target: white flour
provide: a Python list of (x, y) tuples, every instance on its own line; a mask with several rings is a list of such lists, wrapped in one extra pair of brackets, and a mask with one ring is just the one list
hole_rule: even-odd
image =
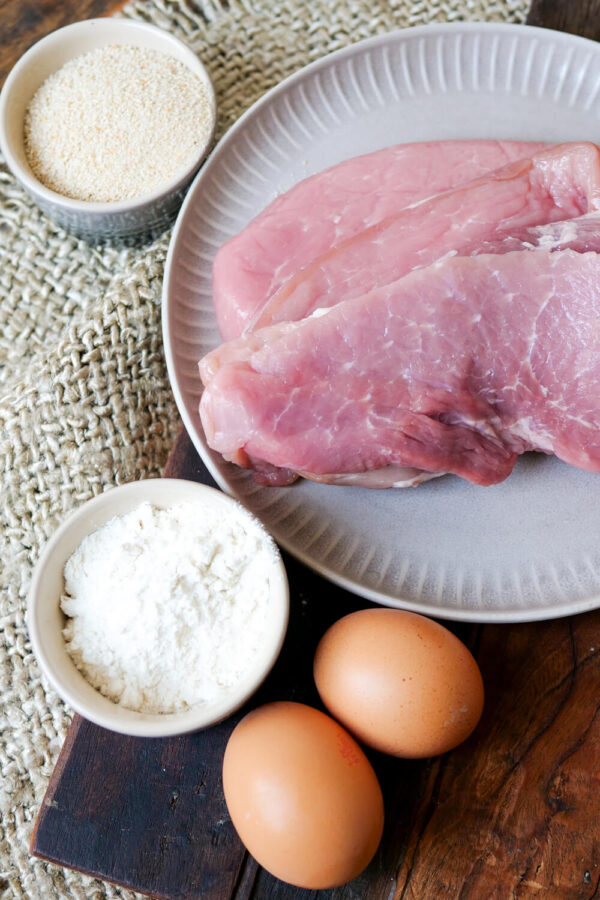
[(264, 635), (269, 603), (268, 575), (276, 550), (259, 524), (240, 516), (200, 510), (190, 502), (164, 510), (145, 503), (130, 513), (113, 519), (84, 540), (65, 565), (65, 593), (60, 604), (68, 618), (64, 633), (70, 655), (87, 680), (107, 697), (127, 708), (149, 713), (168, 713), (215, 700), (236, 684), (249, 668)]

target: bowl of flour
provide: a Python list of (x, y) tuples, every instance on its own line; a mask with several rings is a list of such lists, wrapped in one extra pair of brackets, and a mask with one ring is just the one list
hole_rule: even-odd
[(165, 736), (199, 730), (220, 721), (242, 705), (262, 683), (279, 655), (288, 624), (289, 589), (279, 550), (262, 525), (238, 502), (212, 487), (177, 479), (152, 479), (115, 487), (84, 504), (67, 518), (47, 544), (35, 568), (29, 594), (27, 620), (34, 653), (44, 673), (63, 700), (84, 717), (111, 730), (137, 736)]
[(113, 239), (137, 242), (161, 234), (175, 217), (191, 181), (212, 144), (216, 122), (216, 99), (210, 78), (201, 61), (182, 41), (154, 26), (124, 18), (88, 19), (56, 30), (32, 46), (13, 67), (0, 93), (0, 146), (11, 171), (44, 212), (64, 228), (93, 243)]

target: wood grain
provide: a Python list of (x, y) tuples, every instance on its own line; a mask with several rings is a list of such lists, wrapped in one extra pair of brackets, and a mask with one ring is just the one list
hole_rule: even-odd
[[(50, 782), (35, 827), (31, 848), (34, 855), (147, 893), (162, 900), (201, 897), (205, 900), (217, 900), (277, 897), (281, 900), (303, 900), (315, 894), (286, 885), (261, 870), (245, 851), (234, 832), (225, 807), (221, 783), (221, 765), (225, 743), (233, 727), (248, 710), (269, 700), (293, 699), (322, 708), (312, 679), (312, 658), (320, 636), (340, 615), (372, 605), (319, 577), (291, 557), (283, 555), (291, 587), (291, 609), (288, 633), (279, 661), (261, 689), (241, 711), (217, 727), (184, 738), (157, 740), (130, 739), (104, 730), (76, 716)], [(370, 753), (385, 793), (389, 820), (379, 852), (370, 867), (353, 883), (322, 894), (341, 900), (390, 900), (390, 875), (401, 862), (419, 813), (423, 787), (437, 763), (429, 761), (410, 763)], [(164, 475), (214, 483), (184, 431), (173, 448)], [(467, 625), (456, 629), (465, 640), (479, 631)]]
[(76, 716), (37, 820), (32, 846), (33, 855), (160, 897), (231, 897), (245, 853), (229, 821), (221, 792), (219, 763), (230, 731), (230, 724), (218, 725), (210, 730), (210, 742), (204, 741), (202, 734), (168, 739), (140, 739), (118, 736)]
[[(49, 784), (32, 835), (31, 852), (37, 856), (160, 898), (221, 898), (233, 896), (247, 854), (230, 823), (221, 789), (221, 759), (234, 720), (216, 726), (207, 731), (172, 739), (144, 739), (125, 737), (97, 727), (76, 714)], [(183, 429), (170, 454), (163, 477), (180, 477), (215, 485), (194, 451)]]
[(580, 35), (595, 40), (600, 40), (600, 0), (532, 0), (527, 20), (528, 24), (541, 26)]
[(597, 786), (600, 760), (600, 723), (598, 719), (600, 676), (600, 616), (596, 612), (569, 619), (526, 625), (482, 628), (477, 653), (487, 691), (484, 716), (472, 739), (441, 760), (422, 797), (420, 813), (422, 827), (413, 833), (399, 875), (396, 899), (434, 897), (433, 885), (440, 895), (464, 899), (547, 897), (553, 900), (582, 900), (597, 897), (600, 874), (600, 797)]
[[(487, 689), (483, 719), (471, 738), (453, 752), (432, 760), (408, 761), (369, 752), (386, 798), (386, 828), (377, 856), (364, 873), (352, 883), (321, 895), (337, 900), (434, 900), (443, 897), (465, 900), (548, 897), (552, 900), (587, 900), (599, 896), (600, 866), (600, 727), (598, 713), (600, 691), (600, 615), (596, 612), (567, 619), (513, 626), (450, 626), (476, 653)], [(282, 884), (257, 866), (238, 841), (224, 806), (220, 777), (221, 759), (227, 736), (246, 709), (215, 729), (172, 741), (144, 741), (110, 734), (76, 717), (39, 816), (31, 851), (38, 855), (166, 899), (194, 897), (199, 889), (204, 900), (266, 898), (305, 900), (316, 895)], [(293, 592), (289, 634), (277, 667), (247, 709), (271, 699), (289, 698), (321, 706), (312, 681), (311, 662), (318, 638), (335, 618), (369, 604), (326, 582), (289, 557), (285, 559)], [(185, 432), (177, 440), (164, 475), (211, 481)]]
[(0, 87), (8, 73), (19, 58), (32, 44), (57, 28), (83, 19), (112, 14), (124, 5), (125, 0), (80, 0), (76, 3), (55, 2), (57, 0), (0, 0), (1, 39), (0, 44)]
[[(386, 797), (386, 825), (380, 849), (366, 872), (352, 883), (329, 892), (304, 892), (268, 876), (245, 852), (231, 826), (223, 800), (220, 778), (221, 755), (229, 732), (245, 710), (213, 729), (175, 740), (151, 741), (121, 737), (99, 729), (76, 716), (38, 817), (31, 849), (35, 854), (169, 900), (202, 896), (203, 900), (313, 900), (317, 895), (335, 900), (529, 900), (591, 900), (600, 896), (600, 612), (560, 620), (520, 625), (451, 627), (475, 652), (487, 687), (483, 719), (469, 740), (442, 758), (420, 761), (399, 760), (370, 753)], [(285, 557), (293, 596), (288, 637), (275, 669), (249, 707), (271, 699), (291, 698), (320, 706), (311, 677), (312, 656), (321, 633), (339, 616), (369, 604), (320, 579), (293, 559)], [(600, 2), (533, 0), (528, 22), (600, 38)], [(212, 481), (184, 431), (173, 448), (165, 475)]]

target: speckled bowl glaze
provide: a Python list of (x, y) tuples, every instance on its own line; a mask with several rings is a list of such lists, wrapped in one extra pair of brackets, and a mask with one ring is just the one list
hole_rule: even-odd
[[(129, 240), (133, 242), (157, 235), (169, 225), (177, 213), (188, 187), (212, 144), (216, 119), (216, 103), (213, 87), (205, 68), (195, 54), (183, 43), (171, 35), (153, 26), (122, 18), (89, 19), (64, 27), (50, 34), (31, 47), (13, 67), (0, 94), (0, 148), (11, 171), (44, 212), (61, 226), (92, 243), (109, 240)], [(153, 192), (132, 200), (109, 202), (90, 202), (68, 198), (46, 187), (35, 177), (27, 160), (24, 145), (24, 116), (31, 98), (47, 77), (55, 72), (71, 59), (110, 44), (128, 44), (155, 50), (168, 54), (184, 64), (201, 79), (207, 89), (211, 106), (211, 126), (206, 142), (187, 168)]]
[(87, 682), (69, 656), (63, 636), (65, 617), (59, 605), (64, 588), (64, 565), (85, 537), (113, 518), (135, 509), (144, 501), (164, 509), (183, 502), (197, 504), (199, 517), (209, 507), (225, 516), (235, 510), (257, 522), (237, 501), (220, 491), (204, 485), (180, 479), (147, 479), (112, 488), (82, 505), (66, 519), (46, 545), (35, 568), (28, 599), (27, 622), (34, 653), (44, 674), (62, 699), (78, 713), (98, 725), (123, 734), (145, 737), (163, 737), (200, 730), (218, 722), (240, 707), (258, 688), (273, 666), (280, 652), (287, 628), (289, 611), (289, 589), (284, 566), (277, 548), (265, 530), (264, 539), (272, 545), (273, 562), (269, 573), (269, 614), (260, 652), (243, 680), (214, 702), (201, 704), (184, 711), (170, 714), (146, 714), (127, 709), (109, 700)]

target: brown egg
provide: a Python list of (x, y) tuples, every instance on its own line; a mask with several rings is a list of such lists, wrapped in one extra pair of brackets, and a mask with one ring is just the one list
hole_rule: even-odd
[(420, 758), (444, 753), (465, 740), (475, 727), (481, 715), (484, 695), (482, 678), (476, 662), (466, 646), (446, 628), (432, 620), (410, 612), (380, 608), (364, 610), (345, 616), (330, 627), (319, 643), (314, 660), (314, 676), (318, 691), (327, 709), (362, 742), (385, 753), (408, 758)]
[(234, 729), (225, 751), (223, 767), (223, 785), (227, 806), (233, 823), (243, 843), (260, 864), (273, 875), (294, 885), (315, 890), (338, 886), (356, 877), (370, 861), (378, 846), (383, 828), (383, 798), (375, 773), (360, 747), (340, 725), (319, 710), (295, 702), (277, 702), (263, 706), (248, 714)]

